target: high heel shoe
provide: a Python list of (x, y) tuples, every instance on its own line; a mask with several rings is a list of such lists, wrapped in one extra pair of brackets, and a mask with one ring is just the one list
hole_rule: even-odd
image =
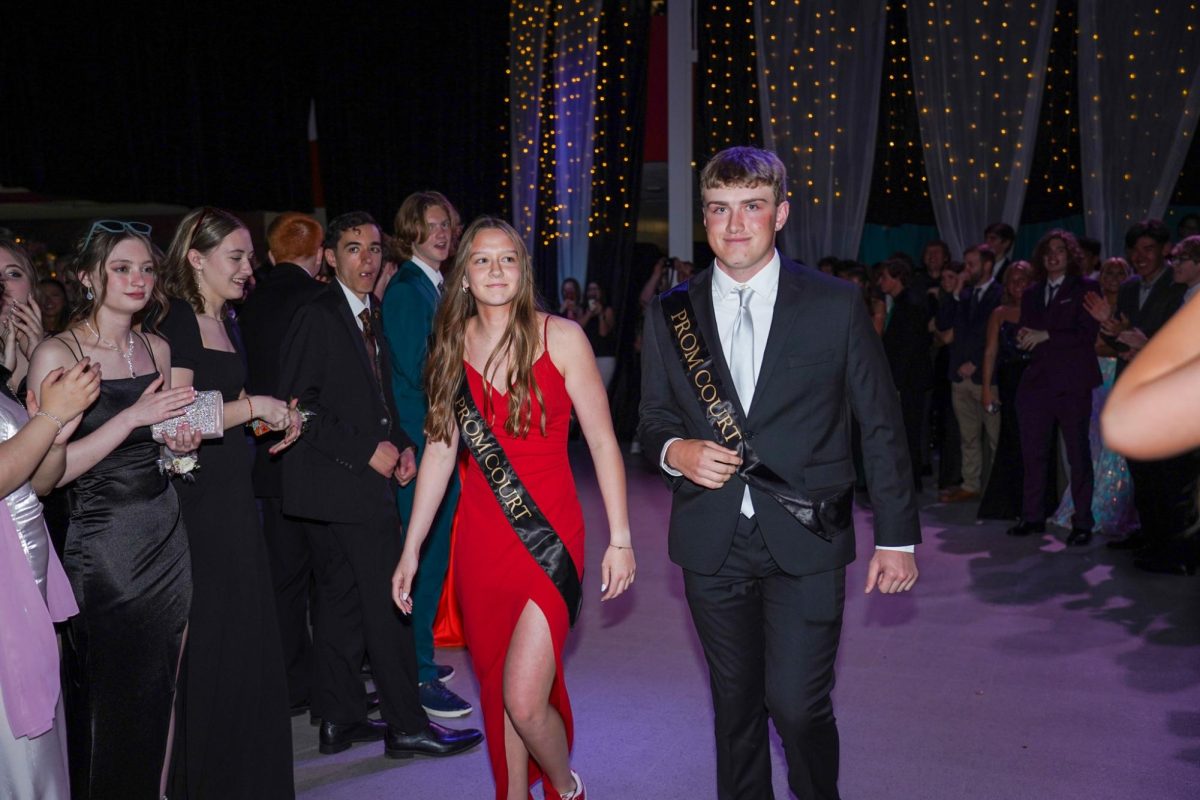
[(546, 794), (546, 800), (578, 800), (586, 800), (585, 795), (585, 789), (581, 778), (576, 772), (572, 770), (571, 775), (575, 785), (573, 790), (564, 794), (560, 794), (552, 787), (548, 786), (549, 791)]

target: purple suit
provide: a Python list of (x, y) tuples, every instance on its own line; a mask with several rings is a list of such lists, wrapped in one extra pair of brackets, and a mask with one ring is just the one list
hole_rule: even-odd
[(1024, 470), (1023, 517), (1027, 522), (1044, 523), (1043, 498), (1051, 460), (1055, 422), (1062, 432), (1071, 474), (1071, 492), (1075, 507), (1073, 527), (1091, 530), (1094, 524), (1091, 513), (1093, 477), (1089, 438), (1089, 429), (1092, 406), (1092, 390), (1103, 382), (1094, 349), (1100, 325), (1085, 309), (1083, 302), (1086, 293), (1100, 293), (1095, 282), (1076, 276), (1065, 276), (1050, 302), (1046, 303), (1047, 283), (1043, 281), (1032, 285), (1022, 297), (1019, 327), (1049, 332), (1049, 339), (1033, 348), (1031, 362), (1023, 373), (1017, 393)]

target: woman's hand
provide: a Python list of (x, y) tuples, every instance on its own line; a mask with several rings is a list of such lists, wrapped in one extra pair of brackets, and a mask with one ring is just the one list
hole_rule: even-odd
[(150, 383), (136, 402), (122, 412), (130, 426), (134, 428), (151, 425), (180, 415), (184, 409), (196, 399), (196, 393), (192, 385), (159, 391), (165, 381), (161, 375)]
[(986, 411), (993, 402), (991, 387), (985, 384), (982, 388), (981, 395), (981, 404)]
[(197, 451), (202, 441), (201, 433), (193, 428), (186, 422), (182, 422), (176, 428), (174, 434), (164, 432), (163, 436), (166, 447), (175, 455), (183, 455)]
[(602, 601), (606, 601), (617, 597), (626, 591), (633, 583), (636, 571), (636, 565), (632, 547), (620, 547), (610, 544), (602, 561), (601, 570), (601, 581)]
[(10, 322), (10, 328), (14, 328), (16, 333), (16, 342), (21, 352), (28, 361), (36, 347), (45, 337), (40, 306), (31, 299), (24, 303), (16, 303), (12, 305), (12, 318)]
[(267, 450), (270, 455), (275, 455), (289, 448), (301, 435), (303, 428), (303, 417), (297, 406), (299, 400), (294, 397), (288, 405), (289, 422), (287, 428), (287, 432), (282, 440)]
[(251, 398), (256, 419), (261, 419), (273, 431), (279, 431), (288, 428), (291, 423), (292, 415), (292, 407), (287, 402), (273, 397), (256, 395)]
[[(67, 444), (82, 420), (82, 414), (78, 414), (65, 422), (55, 437), (52, 444), (56, 447), (61, 447)], [(27, 390), (26, 403), (26, 408), (31, 419), (39, 410), (37, 399), (32, 390)], [(52, 376), (48, 375), (43, 381), (42, 392), (46, 391), (46, 381)], [(98, 364), (91, 369), (98, 370)]]
[[(100, 365), (92, 363), (89, 357), (85, 357), (69, 369), (58, 368), (48, 373), (41, 383), (39, 393), (41, 400), (40, 409), (47, 414), (57, 418), (63, 424), (79, 416), (96, 401), (100, 392), (101, 370)], [(31, 414), (37, 414), (39, 404), (35, 402), (32, 406), (27, 406)]]
[(395, 570), (392, 580), (392, 599), (403, 614), (412, 614), (413, 606), (411, 592), (418, 566), (418, 555), (405, 548)]

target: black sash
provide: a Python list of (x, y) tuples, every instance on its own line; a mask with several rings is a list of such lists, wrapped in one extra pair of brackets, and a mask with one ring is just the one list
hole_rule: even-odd
[(850, 526), (852, 487), (831, 498), (814, 501), (802, 496), (764, 463), (755, 452), (746, 437), (746, 426), (735, 404), (728, 399), (696, 321), (686, 282), (661, 295), (660, 301), (672, 342), (704, 415), (712, 429), (717, 443), (740, 452), (742, 463), (735, 473), (750, 486), (763, 492), (779, 503), (806, 528), (826, 541), (832, 541), (837, 532)]
[(476, 407), (465, 376), (455, 402), (455, 415), (464, 441), (518, 537), (561, 594), (566, 604), (571, 627), (576, 622), (582, 597), (579, 575), (565, 545), (521, 482), (505, 453)]

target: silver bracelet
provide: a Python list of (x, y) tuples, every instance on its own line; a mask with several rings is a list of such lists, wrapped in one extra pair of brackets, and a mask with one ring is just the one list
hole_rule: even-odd
[(57, 426), (60, 433), (63, 430), (64, 424), (60, 418), (53, 414), (44, 410), (39, 410), (34, 414), (34, 418), (39, 416), (44, 417), (52, 420)]

